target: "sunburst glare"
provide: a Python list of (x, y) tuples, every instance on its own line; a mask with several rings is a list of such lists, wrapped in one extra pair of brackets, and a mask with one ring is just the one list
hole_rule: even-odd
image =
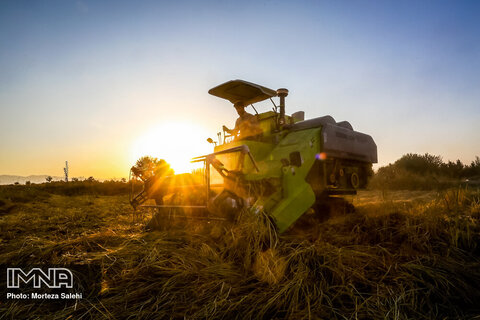
[(151, 128), (143, 133), (133, 144), (131, 150), (131, 160), (132, 164), (141, 157), (147, 155), (166, 160), (177, 173), (181, 173), (190, 172), (194, 167), (190, 162), (191, 158), (213, 152), (212, 145), (207, 142), (208, 134), (206, 129), (198, 125), (186, 122), (171, 122), (167, 123), (163, 123)]

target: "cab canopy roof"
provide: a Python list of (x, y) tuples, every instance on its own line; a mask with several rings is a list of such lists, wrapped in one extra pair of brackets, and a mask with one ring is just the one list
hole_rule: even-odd
[(256, 84), (241, 80), (232, 80), (227, 82), (213, 88), (208, 91), (212, 95), (228, 100), (233, 104), (240, 103), (246, 106), (250, 104), (254, 103), (273, 97), (277, 95), (276, 91)]

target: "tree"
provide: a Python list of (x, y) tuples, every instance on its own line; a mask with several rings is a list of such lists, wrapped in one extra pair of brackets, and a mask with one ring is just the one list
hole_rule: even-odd
[(462, 176), (462, 170), (463, 172), (465, 167), (463, 164), (460, 160), (455, 161), (457, 162), (447, 161), (449, 162), (444, 165), (446, 175), (450, 177), (458, 177)]
[(403, 156), (393, 164), (398, 168), (404, 169), (409, 172), (418, 174), (431, 173), (439, 173), (440, 169), (443, 164), (442, 158), (439, 156), (431, 155), (427, 153), (423, 155), (413, 154), (410, 153)]
[(163, 159), (158, 160), (157, 158), (149, 156), (144, 156), (137, 160), (136, 164), (131, 168), (131, 170), (134, 176), (139, 178), (144, 181), (154, 176), (166, 176), (173, 175), (174, 173), (173, 169), (171, 169), (169, 164)]
[(45, 178), (48, 183), (49, 183), (54, 179), (50, 176), (48, 176)]
[(29, 186), (27, 185), (31, 185), (31, 181), (27, 181), (26, 180), (25, 185)]
[(467, 177), (480, 178), (480, 157), (476, 156), (475, 160), (471, 162), (470, 166), (466, 166), (465, 171), (466, 171), (466, 175)]

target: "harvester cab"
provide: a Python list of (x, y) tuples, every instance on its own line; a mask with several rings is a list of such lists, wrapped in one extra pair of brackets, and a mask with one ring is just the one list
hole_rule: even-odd
[[(369, 135), (354, 131), (351, 125), (347, 121), (337, 122), (330, 116), (321, 117), (304, 120), (304, 112), (297, 112), (290, 116), (285, 113), (285, 99), (289, 93), (287, 89), (274, 90), (252, 83), (241, 80), (232, 80), (209, 90), (210, 94), (227, 100), (235, 105), (247, 106), (252, 105), (256, 113), (251, 120), (260, 128), (261, 133), (253, 136), (242, 135), (241, 129), (232, 135), (225, 131), (221, 133), (212, 153), (194, 158), (191, 162), (200, 162), (203, 169), (187, 174), (169, 176), (157, 174), (144, 181), (144, 189), (130, 199), (134, 208), (142, 205), (148, 198), (155, 199), (157, 212), (149, 226), (153, 228), (167, 217), (177, 217), (199, 219), (230, 220), (235, 221), (240, 213), (246, 211), (252, 214), (265, 213), (272, 218), (280, 232), (284, 232), (311, 208), (316, 209), (330, 197), (356, 194), (357, 190), (366, 186), (368, 177), (372, 174), (372, 163), (377, 163), (377, 146)], [(269, 99), (275, 105), (272, 111), (258, 113), (252, 104)], [(274, 96), (279, 98), (278, 107), (273, 100)]]

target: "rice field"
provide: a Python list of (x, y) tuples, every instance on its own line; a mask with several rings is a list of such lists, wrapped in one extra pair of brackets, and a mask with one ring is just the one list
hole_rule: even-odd
[(123, 319), (448, 319), (480, 319), (480, 190), (455, 188), (439, 192), (429, 191), (364, 191), (347, 199), (356, 207), (353, 213), (341, 206), (333, 206), (331, 212), (319, 220), (307, 216), (287, 234), (278, 235), (268, 216), (244, 213), (240, 223), (233, 225), (193, 222), (185, 229), (145, 232), (144, 226), (152, 212), (146, 211), (134, 217), (126, 196), (31, 194), (16, 199), (0, 190), (0, 264), (48, 265), (91, 264), (101, 266), (100, 293), (66, 305), (2, 299), (0, 303), (0, 319), (88, 319), (92, 318)]

